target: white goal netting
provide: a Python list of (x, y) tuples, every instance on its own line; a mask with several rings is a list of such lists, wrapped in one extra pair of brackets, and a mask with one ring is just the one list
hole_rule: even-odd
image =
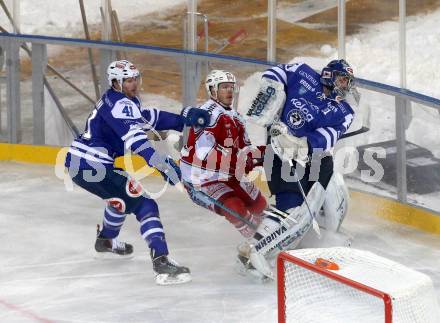
[[(293, 260), (287, 259), (283, 261), (284, 276), (279, 274), (279, 288), (284, 289), (279, 302), (284, 302), (285, 322), (324, 322), (328, 323), (359, 322), (391, 322), (389, 316), (386, 321), (384, 298), (382, 299), (380, 293), (376, 296), (371, 294), (372, 289), (391, 296), (391, 306), (392, 322), (398, 323), (405, 322), (417, 323), (440, 322), (440, 311), (431, 279), (426, 275), (416, 271), (390, 260), (376, 255), (370, 252), (341, 247), (331, 248), (303, 249), (290, 251), (287, 253), (308, 263), (310, 268)], [(324, 269), (324, 273), (329, 273), (330, 277), (314, 271), (315, 268), (324, 268), (314, 264), (319, 257), (330, 261), (331, 266), (340, 268), (336, 270)], [(362, 290), (356, 289), (357, 282), (366, 286), (359, 286)]]

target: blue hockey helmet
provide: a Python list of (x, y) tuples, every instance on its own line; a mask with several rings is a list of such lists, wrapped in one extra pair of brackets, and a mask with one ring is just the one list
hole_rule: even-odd
[(347, 93), (353, 88), (355, 81), (352, 67), (343, 59), (337, 60), (332, 60), (323, 68), (321, 73), (320, 82), (331, 90), (331, 96), (335, 100), (338, 96), (340, 99), (344, 99)]

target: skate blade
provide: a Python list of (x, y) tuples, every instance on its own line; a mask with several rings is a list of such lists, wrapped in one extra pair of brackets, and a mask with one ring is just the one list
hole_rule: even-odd
[(158, 274), (156, 277), (156, 284), (161, 285), (171, 285), (187, 283), (191, 281), (192, 279), (191, 275), (188, 273), (183, 273), (176, 276), (171, 276), (168, 274)]
[(133, 258), (134, 257), (133, 253), (131, 254), (124, 255), (120, 255), (115, 253), (109, 252), (95, 252), (94, 257), (95, 259), (106, 260), (112, 260), (121, 259), (128, 260)]

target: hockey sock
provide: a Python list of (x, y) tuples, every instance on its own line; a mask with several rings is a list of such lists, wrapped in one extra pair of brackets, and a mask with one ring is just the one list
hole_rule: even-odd
[(143, 238), (147, 243), (149, 247), (152, 251), (152, 255), (153, 259), (159, 256), (168, 254), (168, 250), (164, 232), (163, 227), (158, 214), (154, 215), (148, 215), (143, 217), (140, 221), (140, 232)]
[(252, 214), (260, 219), (259, 221), (261, 222), (261, 218), (263, 215), (263, 211), (266, 209), (267, 205), (266, 199), (265, 199), (261, 193), (260, 193), (256, 199), (252, 204), (248, 205), (247, 206), (248, 211)]
[(121, 228), (125, 220), (126, 214), (118, 212), (119, 211), (110, 206), (105, 207), (103, 222), (103, 227), (99, 235), (100, 237), (112, 239), (118, 236)]
[[(244, 218), (255, 224), (256, 227), (258, 225), (257, 221), (252, 214), (249, 213), (244, 203), (240, 198), (232, 197), (227, 199), (223, 202), (224, 206), (234, 211), (239, 214)], [(236, 229), (246, 238), (252, 237), (255, 232), (255, 230), (245, 223), (227, 212), (223, 210), (221, 212), (229, 222), (233, 224)]]

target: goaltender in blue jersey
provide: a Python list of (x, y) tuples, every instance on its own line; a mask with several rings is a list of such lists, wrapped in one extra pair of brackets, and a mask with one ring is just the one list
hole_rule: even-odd
[(110, 87), (96, 104), (87, 121), (84, 133), (72, 142), (66, 158), (65, 164), (74, 183), (103, 199), (106, 203), (102, 225), (102, 229), (98, 228), (98, 232), (95, 247), (96, 252), (101, 255), (130, 256), (133, 252), (133, 245), (116, 240), (127, 214), (134, 213), (140, 224), (140, 233), (149, 246), (157, 284), (183, 283), (191, 280), (189, 269), (168, 258), (168, 249), (157, 203), (146, 194), (139, 182), (135, 181), (128, 173), (114, 166), (114, 159), (130, 151), (143, 157), (149, 166), (156, 168), (172, 186), (180, 181), (180, 169), (170, 157), (157, 153), (149, 141), (146, 132), (150, 130), (171, 130), (182, 131), (184, 125), (193, 125), (209, 119), (209, 115), (200, 109), (186, 108), (181, 115), (167, 112), (154, 108), (146, 108), (141, 105), (138, 95), (141, 79), (138, 69), (131, 63), (125, 60), (112, 62), (107, 69), (108, 80)]
[(354, 117), (354, 111), (345, 98), (348, 93), (355, 91), (353, 70), (347, 62), (343, 59), (330, 61), (319, 74), (305, 63), (283, 64), (270, 68), (263, 73), (258, 93), (247, 113), (249, 120), (268, 129), (268, 145), (265, 156), (264, 165), (269, 188), (276, 201), (276, 208), (285, 212), (287, 218), (281, 219), (270, 216), (266, 217), (258, 228), (253, 240), (250, 263), (267, 276), (272, 276), (272, 272), (266, 260), (278, 250), (295, 248), (312, 227), (320, 234), (319, 227), (332, 231), (338, 231), (347, 210), (348, 192), (340, 174), (334, 172), (332, 151), (339, 138), (349, 129)]
[[(302, 63), (294, 64), (281, 64), (275, 67), (269, 69), (264, 72), (263, 78), (273, 80), (281, 84), (285, 95), (285, 101), (284, 106), (279, 116), (279, 120), (283, 124), (287, 126), (287, 130), (294, 136), (299, 138), (303, 137), (307, 138), (308, 147), (311, 151), (315, 150), (330, 151), (342, 134), (346, 132), (348, 128), (351, 124), (354, 116), (354, 112), (350, 105), (344, 100), (345, 94), (341, 91), (334, 88), (329, 94), (325, 95), (325, 86), (320, 79), (326, 79), (323, 75), (332, 71), (324, 69), (321, 75), (312, 69), (309, 65)], [(350, 79), (347, 87), (352, 88), (353, 79)]]

